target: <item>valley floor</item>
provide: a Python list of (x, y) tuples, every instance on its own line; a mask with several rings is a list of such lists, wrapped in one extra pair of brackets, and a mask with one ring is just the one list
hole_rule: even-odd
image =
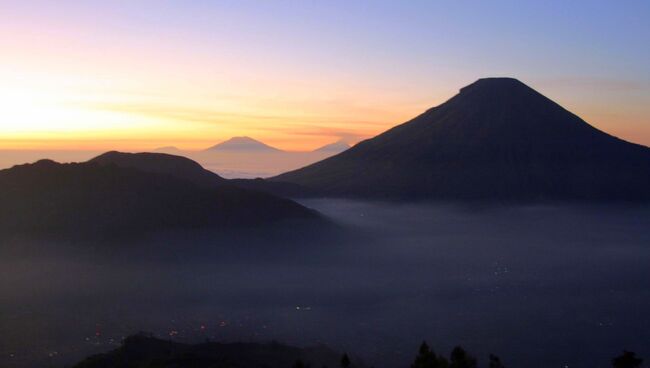
[(117, 346), (123, 337), (142, 330), (177, 341), (278, 341), (299, 346), (326, 344), (336, 350), (352, 352), (364, 358), (367, 364), (378, 367), (404, 367), (410, 364), (422, 339), (442, 353), (459, 343), (484, 361), (489, 352), (503, 357), (506, 366), (547, 367), (604, 367), (625, 348), (649, 357), (650, 320), (650, 208), (594, 207), (541, 207), (472, 208), (437, 205), (415, 205), (313, 200), (302, 203), (317, 209), (342, 225), (344, 233), (329, 237), (295, 228), (291, 237), (248, 234), (218, 239), (187, 235), (125, 244), (3, 244), (0, 250), (0, 328), (0, 367), (62, 367), (92, 353), (105, 352)]

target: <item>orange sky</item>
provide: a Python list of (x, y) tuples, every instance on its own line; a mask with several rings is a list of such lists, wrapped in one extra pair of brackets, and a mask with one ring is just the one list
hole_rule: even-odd
[[(96, 74), (91, 70), (84, 70), (84, 65), (57, 67), (52, 65), (44, 72), (41, 67), (17, 61), (12, 65), (0, 60), (0, 99), (3, 103), (0, 144), (1, 148), (122, 149), (148, 149), (169, 145), (190, 149), (200, 149), (233, 136), (248, 135), (287, 150), (308, 150), (343, 138), (353, 142), (375, 134), (427, 107), (429, 103), (413, 101), (390, 92), (348, 82), (343, 85), (332, 85), (316, 78), (308, 81), (291, 80), (291, 75), (248, 80), (246, 76), (231, 76), (225, 77), (200, 75), (203, 69), (189, 69), (180, 75), (168, 75), (169, 71), (133, 70), (133, 66), (123, 69), (116, 65), (105, 70), (100, 63), (97, 67), (101, 72)], [(30, 59), (52, 59), (47, 55), (32, 55)], [(131, 75), (135, 78), (125, 79), (123, 75)]]
[[(310, 150), (342, 138), (352, 143), (372, 136), (405, 121), (453, 96), (461, 87), (483, 76), (515, 76), (604, 131), (634, 142), (650, 145), (650, 84), (646, 62), (635, 53), (648, 53), (640, 47), (611, 43), (611, 57), (595, 35), (600, 32), (614, 38), (612, 29), (587, 28), (583, 39), (558, 39), (542, 32), (517, 38), (511, 29), (494, 29), (484, 34), (463, 33), (465, 25), (413, 18), (421, 12), (415, 7), (393, 9), (399, 13), (341, 13), (342, 9), (283, 8), (274, 18), (258, 6), (244, 9), (212, 6), (206, 10), (183, 6), (168, 9), (125, 2), (112, 6), (101, 2), (90, 6), (82, 2), (54, 3), (50, 6), (5, 6), (0, 11), (7, 16), (0, 24), (0, 149), (40, 149), (145, 150), (172, 145), (184, 149), (201, 149), (234, 136), (248, 135), (285, 150)], [(449, 16), (460, 22), (472, 21), (463, 11), (446, 4)], [(381, 20), (402, 21), (401, 27), (388, 32), (372, 23)], [(341, 22), (350, 21), (346, 33), (340, 31)], [(409, 18), (391, 19), (408, 10)], [(617, 28), (621, 40), (632, 37)], [(301, 10), (300, 18), (287, 12)], [(509, 19), (502, 19), (501, 26), (507, 28)], [(301, 18), (300, 24), (286, 23)], [(594, 47), (584, 41), (593, 39)], [(563, 26), (559, 18), (555, 28)]]
[[(194, 76), (187, 74), (165, 78), (165, 71), (134, 74), (134, 70), (109, 69), (96, 76), (90, 71), (65, 70), (46, 72), (29, 65), (15, 65), (8, 68), (6, 61), (0, 61), (0, 98), (3, 118), (0, 123), (0, 149), (95, 149), (146, 150), (172, 145), (184, 149), (201, 149), (233, 136), (248, 135), (285, 150), (310, 150), (342, 138), (352, 143), (379, 133), (420, 113), (430, 107), (439, 104), (456, 93), (457, 89), (474, 80), (463, 76), (447, 79), (425, 91), (415, 87), (411, 93), (407, 87), (391, 89), (350, 81), (331, 84), (321, 80), (297, 81), (280, 77), (252, 80), (230, 76), (226, 78)], [(650, 112), (642, 96), (636, 101), (621, 97), (621, 102), (614, 99), (622, 92), (614, 90), (608, 92), (608, 81), (601, 81), (599, 88), (590, 88), (575, 81), (570, 83), (544, 79), (537, 81), (525, 81), (601, 129), (638, 143), (650, 145), (650, 132), (647, 121)], [(122, 75), (138, 75), (137, 79), (124, 79)], [(635, 94), (624, 90), (624, 97)], [(576, 89), (582, 94), (576, 97)]]

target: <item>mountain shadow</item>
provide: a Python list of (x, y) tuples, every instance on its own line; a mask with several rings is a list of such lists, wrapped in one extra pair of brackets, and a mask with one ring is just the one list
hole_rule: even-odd
[(309, 166), (274, 177), (272, 181), (298, 184), (332, 196), (405, 199), (528, 201), (650, 201), (650, 148), (627, 142), (600, 131), (518, 80), (510, 78), (485, 78), (465, 87), (453, 98), (409, 121), (371, 139), (362, 142), (344, 152)]

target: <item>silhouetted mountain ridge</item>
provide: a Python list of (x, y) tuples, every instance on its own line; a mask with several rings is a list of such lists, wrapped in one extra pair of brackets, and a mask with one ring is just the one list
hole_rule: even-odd
[(409, 121), (361, 143), (342, 153), (306, 167), (277, 176), (271, 180), (300, 184), (334, 196), (398, 198), (420, 198), (450, 200), (580, 200), (597, 201), (650, 200), (650, 148), (629, 143), (602, 132), (516, 79), (508, 78), (485, 78), (465, 87), (453, 98)]
[(42, 160), (32, 164), (27, 164), (0, 171), (0, 235), (11, 236), (15, 234), (32, 235), (90, 236), (100, 238), (182, 228), (226, 229), (264, 225), (285, 220), (316, 220), (320, 218), (317, 213), (292, 201), (264, 193), (225, 185), (216, 187), (203, 186), (171, 175), (143, 171), (133, 168), (95, 162), (60, 164), (50, 160)]
[(316, 191), (296, 184), (290, 183), (273, 182), (260, 179), (225, 179), (214, 173), (205, 169), (195, 161), (181, 156), (159, 153), (127, 153), (111, 151), (90, 160), (89, 162), (105, 165), (114, 165), (118, 167), (133, 168), (146, 172), (168, 175), (206, 187), (232, 186), (271, 194), (282, 197), (305, 197), (317, 195)]
[(204, 169), (201, 165), (194, 161), (185, 157), (162, 153), (126, 153), (114, 151), (110, 151), (94, 158), (87, 162), (96, 163), (103, 165), (113, 164), (119, 167), (134, 168), (145, 172), (161, 174), (172, 175), (178, 178), (190, 181), (196, 184), (209, 187), (220, 183), (224, 183), (225, 179), (214, 173)]

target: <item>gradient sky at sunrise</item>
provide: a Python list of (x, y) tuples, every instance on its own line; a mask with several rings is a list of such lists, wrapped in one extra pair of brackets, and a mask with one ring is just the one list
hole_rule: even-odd
[(248, 135), (287, 150), (307, 150), (343, 138), (355, 143), (404, 121), (449, 98), (463, 86), (484, 76), (512, 76), (520, 79), (599, 128), (633, 142), (650, 145), (650, 1), (176, 1), (0, 1), (0, 148), (145, 150), (169, 145), (198, 150), (235, 135)]

